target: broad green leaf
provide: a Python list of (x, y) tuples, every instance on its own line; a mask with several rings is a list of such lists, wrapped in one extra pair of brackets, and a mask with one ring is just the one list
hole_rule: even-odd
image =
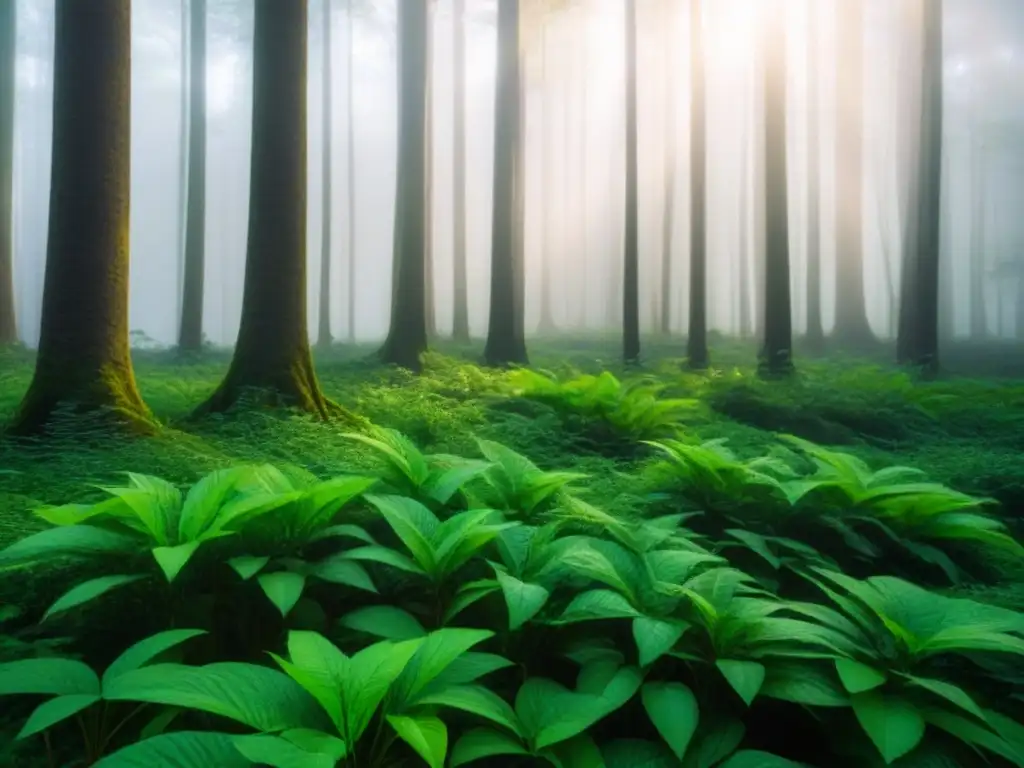
[(0, 552), (0, 565), (35, 562), (39, 560), (48, 560), (64, 557), (86, 558), (128, 553), (139, 550), (140, 545), (137, 540), (128, 536), (88, 525), (75, 525), (48, 529), (21, 539)]
[(781, 565), (781, 560), (771, 550), (765, 537), (754, 532), (741, 529), (727, 529), (724, 532), (741, 542), (750, 550), (758, 555), (768, 563), (773, 569), (778, 570)]
[(240, 556), (228, 560), (227, 563), (244, 580), (248, 580), (253, 576), (260, 572), (269, 562), (270, 558), (265, 556)]
[(461, 586), (458, 592), (450, 602), (443, 616), (442, 624), (446, 625), (450, 622), (459, 614), (475, 603), (500, 589), (496, 580), (478, 580)]
[(157, 766), (171, 768), (248, 768), (254, 764), (238, 751), (233, 741), (237, 737), (225, 733), (184, 731), (161, 735), (132, 744), (95, 762), (92, 768), (153, 768)]
[(966, 744), (983, 748), (1006, 759), (1012, 764), (1018, 766), (1024, 764), (1024, 751), (1021, 744), (1013, 744), (1005, 738), (1003, 729), (997, 728), (1000, 732), (993, 732), (992, 724), (1000, 725), (999, 721), (991, 712), (985, 713), (990, 725), (982, 725), (972, 718), (965, 717), (947, 707), (929, 707), (921, 709), (926, 723), (946, 732)]
[(382, 605), (361, 608), (347, 614), (338, 621), (340, 625), (375, 636), (391, 640), (405, 640), (427, 636), (427, 632), (417, 618), (403, 609), (392, 606)]
[(332, 556), (313, 564), (310, 568), (309, 574), (319, 579), (330, 583), (341, 584), (372, 593), (377, 593), (377, 590), (365, 568), (357, 562), (347, 557), (343, 553)]
[(543, 750), (541, 754), (559, 768), (606, 768), (603, 756), (595, 741), (588, 734), (582, 734), (570, 740), (562, 742), (547, 750)]
[(70, 695), (101, 695), (100, 679), (92, 669), (80, 661), (60, 658), (29, 658), (0, 664), (0, 695), (32, 694), (61, 696)]
[(398, 496), (381, 496), (367, 494), (365, 499), (379, 511), (408, 550), (418, 565), (425, 571), (431, 572), (435, 565), (434, 550), (430, 540), (441, 523), (428, 508), (411, 498)]
[(745, 724), (740, 720), (733, 718), (716, 721), (705, 731), (699, 737), (684, 762), (685, 768), (711, 768), (733, 753), (742, 741), (746, 732)]
[(261, 574), (258, 578), (258, 582), (263, 591), (279, 611), (283, 617), (287, 616), (298, 601), (305, 587), (305, 576), (298, 573), (283, 571), (265, 574)]
[(602, 749), (602, 754), (607, 768), (679, 768), (679, 762), (668, 749), (661, 744), (652, 741), (637, 739), (618, 739), (604, 745)]
[(446, 687), (434, 693), (429, 693), (416, 699), (416, 705), (449, 707), (480, 716), (518, 735), (523, 736), (519, 722), (513, 709), (506, 701), (484, 686), (478, 685), (457, 685)]
[(809, 661), (776, 662), (769, 666), (759, 695), (808, 706), (823, 707), (846, 707), (850, 705), (849, 695), (831, 672)]
[(426, 571), (419, 565), (407, 556), (388, 547), (377, 545), (369, 545), (345, 551), (344, 555), (349, 559), (375, 562), (391, 566), (400, 570), (419, 575), (426, 575)]
[(737, 752), (720, 764), (718, 768), (807, 768), (803, 764), (766, 752), (755, 750), (743, 750)]
[(903, 676), (912, 684), (942, 698), (981, 720), (985, 720), (985, 715), (971, 697), (961, 688), (948, 682), (909, 675)]
[(558, 621), (562, 623), (573, 623), (585, 621), (620, 618), (637, 618), (640, 614), (621, 594), (605, 589), (594, 589), (577, 595), (565, 609)]
[(643, 685), (641, 692), (643, 704), (653, 724), (679, 760), (685, 755), (699, 722), (699, 709), (695, 696), (689, 688), (681, 683), (659, 682), (650, 682)]
[(300, 727), (320, 727), (325, 719), (317, 703), (296, 683), (286, 675), (273, 669), (249, 664), (226, 662), (196, 667), (174, 664), (157, 664), (126, 672), (111, 680), (104, 691), (104, 699), (153, 703), (194, 709), (223, 716), (262, 731), (271, 732)]
[(255, 735), (236, 736), (233, 741), (236, 748), (241, 754), (256, 764), (269, 766), (273, 768), (334, 768), (338, 761), (335, 756), (306, 750), (279, 736), (259, 734)]
[(347, 707), (345, 714), (347, 741), (354, 744), (366, 729), (382, 700), (403, 673), (410, 661), (424, 643), (422, 638), (395, 643), (383, 641), (363, 649), (353, 656), (348, 664), (349, 675), (342, 681), (342, 695)]
[(377, 541), (367, 532), (359, 526), (351, 524), (340, 524), (322, 529), (310, 537), (310, 541), (317, 541), (329, 538), (349, 538), (361, 541), (366, 544), (371, 545), (376, 545)]
[(468, 730), (455, 744), (451, 753), (450, 766), (453, 768), (490, 757), (515, 755), (520, 757), (530, 753), (515, 736), (486, 728)]
[(182, 569), (189, 561), (202, 542), (197, 540), (174, 546), (155, 547), (152, 551), (152, 555), (163, 572), (168, 583), (173, 582)]
[(139, 735), (139, 741), (145, 740), (163, 734), (176, 718), (182, 714), (183, 710), (178, 707), (164, 707), (141, 728)]
[(921, 712), (911, 702), (893, 695), (884, 695), (874, 691), (853, 695), (852, 706), (857, 719), (888, 765), (912, 750), (920, 743), (925, 731), (925, 720)]
[(754, 701), (764, 682), (766, 675), (766, 669), (763, 664), (753, 661), (720, 659), (716, 661), (716, 665), (728, 682), (748, 707)]
[(412, 716), (388, 715), (386, 719), (401, 739), (426, 761), (430, 768), (444, 768), (445, 759), (447, 754), (448, 736), (447, 729), (442, 721), (438, 718), (424, 715)]
[(203, 477), (191, 487), (187, 493), (181, 508), (177, 533), (178, 540), (185, 542), (196, 541), (212, 525), (225, 505), (237, 491), (240, 484), (253, 474), (253, 467), (233, 467), (212, 472)]
[(104, 687), (119, 676), (127, 672), (140, 668), (162, 653), (194, 637), (206, 634), (205, 630), (192, 629), (167, 630), (148, 637), (134, 644), (119, 655), (108, 667), (102, 677), (102, 683)]
[(75, 586), (53, 603), (43, 616), (42, 622), (56, 614), (87, 603), (120, 586), (145, 578), (143, 575), (112, 575), (90, 579)]
[(445, 469), (432, 475), (424, 485), (422, 489), (430, 498), (441, 504), (447, 504), (451, 499), (465, 484), (485, 471), (491, 466), (488, 462), (473, 461)]
[(645, 667), (650, 665), (674, 647), (689, 626), (684, 622), (672, 620), (665, 621), (648, 617), (639, 617), (633, 620), (633, 636), (638, 648), (640, 666)]
[(395, 682), (393, 687), (391, 701), (396, 711), (402, 711), (402, 707), (411, 702), (433, 681), (460, 656), (474, 646), (493, 636), (493, 632), (485, 630), (454, 628), (442, 628), (431, 633), (424, 638), (416, 651)]
[(544, 587), (538, 584), (527, 583), (509, 574), (501, 568), (492, 564), (495, 570), (496, 578), (504, 595), (509, 615), (509, 629), (513, 631), (517, 630), (536, 615), (543, 607), (550, 596), (550, 592)]
[(440, 673), (427, 688), (432, 693), (448, 686), (469, 684), (493, 672), (513, 666), (513, 662), (496, 654), (468, 651), (459, 656)]
[(92, 694), (73, 694), (60, 696), (45, 702), (36, 708), (25, 723), (18, 735), (19, 740), (43, 731), (60, 722), (71, 717), (100, 700), (100, 696)]
[(872, 690), (884, 684), (887, 680), (886, 674), (855, 660), (839, 658), (835, 660), (836, 670), (845, 689), (852, 694), (860, 693)]
[(281, 733), (282, 738), (309, 752), (319, 753), (331, 756), (335, 761), (339, 761), (346, 756), (348, 751), (347, 746), (341, 739), (331, 734), (312, 729), (291, 729)]

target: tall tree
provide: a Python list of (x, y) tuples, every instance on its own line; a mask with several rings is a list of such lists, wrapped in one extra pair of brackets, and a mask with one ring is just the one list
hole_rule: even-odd
[(428, 48), (430, 0), (405, 0), (398, 5), (399, 66), (399, 148), (394, 231), (394, 259), (392, 301), (390, 330), (381, 351), (381, 360), (412, 369), (420, 368), (420, 356), (427, 348), (425, 277), (426, 199), (426, 124), (428, 76)]
[(321, 249), (318, 315), (318, 344), (322, 347), (329, 347), (333, 340), (331, 329), (331, 301), (332, 205), (333, 169), (332, 155), (333, 133), (333, 89), (332, 0), (322, 0), (323, 5), (322, 78), (322, 135), (323, 146), (322, 169), (322, 198)]
[(662, 248), (660, 312), (660, 332), (666, 336), (671, 332), (673, 238), (675, 218), (676, 166), (677, 136), (676, 81), (674, 76), (676, 71), (675, 36), (677, 29), (675, 11), (677, 4), (674, 0), (668, 0), (665, 5), (667, 17), (664, 24), (665, 48), (664, 97), (663, 101), (664, 117), (664, 164), (663, 187)]
[(16, 2), (10, 1), (0, 3), (0, 345), (14, 344), (18, 340), (14, 298), (13, 275), (13, 158), (15, 91), (16, 15)]
[(326, 419), (339, 409), (323, 396), (312, 362), (307, 325), (307, 229), (307, 44), (308, 0), (255, 0), (251, 172), (247, 251), (241, 319), (237, 342), (227, 376), (199, 412), (228, 410), (249, 391), (257, 391), (271, 403), (296, 407)]
[(700, 0), (691, 0), (690, 50), (691, 54), (691, 96), (690, 203), (691, 209), (690, 234), (689, 327), (687, 341), (688, 366), (695, 369), (707, 368), (709, 360), (707, 338), (706, 181), (706, 140), (705, 85), (701, 4)]
[(623, 267), (623, 356), (627, 363), (638, 363), (641, 351), (639, 309), (639, 243), (638, 212), (637, 67), (637, 21), (636, 0), (626, 0), (625, 6), (626, 106), (626, 177), (625, 204), (625, 241)]
[(764, 178), (766, 202), (766, 243), (764, 301), (764, 340), (760, 355), (759, 372), (766, 377), (789, 374), (793, 368), (789, 249), (787, 159), (786, 134), (786, 20), (785, 6), (781, 0), (769, 0), (764, 27), (766, 35), (764, 50), (765, 170)]
[(199, 351), (202, 347), (204, 296), (206, 216), (206, 153), (207, 137), (206, 82), (207, 14), (206, 0), (191, 0), (190, 13), (190, 31), (189, 138), (184, 277), (178, 350), (189, 352)]
[(82, 411), (103, 411), (116, 422), (149, 429), (151, 422), (136, 385), (130, 357), (128, 320), (131, 52), (131, 5), (121, 0), (92, 0), (88, 3), (58, 2), (56, 6), (53, 143), (48, 241), (40, 341), (33, 380), (8, 429), (14, 434), (25, 435), (42, 432), (63, 406)]
[(969, 319), (970, 337), (975, 341), (983, 339), (988, 335), (985, 301), (986, 241), (986, 224), (988, 209), (986, 197), (987, 178), (986, 149), (984, 141), (976, 136), (971, 143), (971, 204), (969, 264), (970, 269), (969, 286)]
[(346, 54), (347, 58), (346, 71), (347, 124), (346, 131), (347, 159), (348, 250), (348, 322), (347, 326), (349, 343), (354, 343), (356, 336), (356, 218), (354, 103), (354, 34), (355, 0), (348, 0), (346, 27), (347, 38), (346, 43)]
[(522, 150), (522, 101), (520, 47), (520, 17), (519, 0), (506, 0), (498, 5), (497, 86), (495, 100), (495, 120), (490, 305), (488, 334), (485, 349), (485, 359), (489, 365), (519, 364), (527, 362), (523, 323), (522, 302), (520, 297), (522, 276), (521, 225), (523, 185), (521, 154)]
[(741, 182), (739, 194), (738, 231), (739, 235), (738, 254), (738, 287), (739, 305), (738, 320), (740, 337), (747, 340), (753, 332), (751, 313), (752, 298), (751, 293), (751, 258), (750, 213), (752, 189), (753, 164), (751, 158), (751, 142), (747, 137), (743, 143), (740, 156)]
[[(553, 168), (553, 141), (551, 136), (555, 101), (549, 69), (550, 26), (552, 22), (547, 14), (544, 19), (540, 35), (541, 79), (541, 89), (543, 104), (541, 111), (541, 132), (543, 188), (542, 194), (553, 197), (552, 193), (551, 172)], [(551, 199), (544, 199), (542, 206), (542, 215), (540, 252), (541, 270), (540, 303), (540, 318), (538, 331), (543, 334), (551, 334), (557, 330), (553, 312), (553, 283), (551, 265), (551, 216), (552, 203)]]
[(185, 229), (187, 218), (188, 190), (188, 148), (189, 126), (188, 118), (190, 91), (188, 83), (189, 61), (189, 0), (180, 0), (179, 74), (180, 78), (179, 160), (178, 196), (176, 210), (178, 218), (176, 229), (176, 300), (175, 309), (177, 313), (175, 322), (180, 334), (184, 296), (185, 256)]
[(837, 51), (839, 116), (837, 120), (836, 163), (836, 209), (838, 218), (835, 336), (848, 344), (862, 345), (874, 338), (867, 319), (864, 283), (863, 234), (863, 167), (864, 105), (863, 91), (864, 69), (864, 4), (860, 2), (839, 2), (838, 7), (838, 46)]
[(426, 116), (425, 135), (425, 186), (424, 280), (426, 325), (428, 339), (437, 337), (436, 306), (434, 271), (435, 266), (434, 235), (434, 112), (434, 33), (432, 16), (428, 16)]
[(809, 17), (807, 65), (808, 140), (807, 188), (808, 202), (806, 296), (807, 319), (806, 342), (811, 351), (819, 353), (824, 349), (824, 334), (822, 314), (820, 200), (820, 119), (818, 71), (819, 59), (820, 3), (811, 0), (808, 9)]
[(934, 1), (924, 3), (922, 11), (923, 40), (921, 62), (921, 99), (918, 123), (920, 152), (916, 169), (919, 211), (917, 218), (917, 251), (913, 255), (915, 263), (911, 271), (913, 279), (903, 299), (910, 305), (899, 330), (904, 339), (898, 347), (903, 354), (901, 361), (915, 366), (928, 373), (936, 372), (939, 366), (938, 331), (941, 213), (943, 104), (942, 54), (943, 3)]
[(470, 338), (466, 254), (466, 138), (465, 51), (465, 0), (453, 0), (452, 23), (452, 63), (454, 119), (453, 164), (454, 191), (453, 208), (454, 236), (454, 311), (453, 338), (459, 342), (468, 342)]

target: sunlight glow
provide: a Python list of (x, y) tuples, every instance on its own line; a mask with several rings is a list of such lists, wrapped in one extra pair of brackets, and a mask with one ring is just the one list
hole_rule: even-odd
[(208, 110), (215, 114), (222, 114), (228, 111), (233, 106), (238, 94), (240, 68), (241, 64), (239, 55), (234, 52), (214, 58), (210, 63), (207, 75), (207, 88)]
[(705, 2), (703, 24), (706, 56), (727, 64), (735, 64), (745, 61), (751, 54), (755, 41), (755, 32), (758, 26), (760, 12), (758, 4), (752, 0), (715, 0), (715, 2)]

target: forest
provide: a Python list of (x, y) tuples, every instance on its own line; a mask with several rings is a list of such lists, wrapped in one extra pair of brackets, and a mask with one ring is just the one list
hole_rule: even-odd
[(18, 768), (519, 768), (1024, 768), (1024, 217), (1024, 5), (1017, 0), (0, 0), (0, 765)]

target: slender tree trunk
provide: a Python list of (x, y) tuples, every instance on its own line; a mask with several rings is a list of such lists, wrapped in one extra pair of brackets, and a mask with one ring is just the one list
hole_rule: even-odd
[(808, 199), (807, 258), (806, 291), (807, 319), (806, 342), (810, 352), (819, 353), (824, 350), (824, 335), (822, 314), (820, 206), (820, 120), (818, 71), (819, 61), (820, 9), (817, 2), (809, 3), (808, 62), (808, 165), (807, 169)]
[(433, 238), (434, 228), (433, 182), (434, 174), (434, 65), (434, 33), (432, 16), (428, 16), (426, 116), (425, 133), (425, 174), (424, 197), (425, 203), (424, 267), (425, 319), (428, 338), (436, 338), (437, 334), (435, 289), (434, 277), (435, 255)]
[(522, 133), (522, 104), (519, 32), (519, 0), (507, 0), (499, 4), (498, 19), (497, 88), (495, 101), (494, 180), (492, 223), (492, 248), (489, 326), (484, 358), (490, 366), (527, 362), (519, 294), (521, 277), (517, 275), (521, 243), (520, 225), (523, 165), (520, 161)]
[(945, 343), (952, 341), (955, 335), (955, 307), (956, 299), (951, 226), (953, 215), (951, 197), (948, 181), (950, 177), (950, 162), (949, 153), (944, 150), (942, 156), (942, 176), (943, 180), (941, 201), (940, 234), (940, 262), (941, 266), (939, 315), (940, 321), (940, 340)]
[(331, 0), (323, 0), (323, 30), (322, 101), (323, 105), (322, 126), (323, 140), (322, 177), (322, 227), (319, 296), (318, 309), (318, 344), (327, 349), (333, 341), (331, 330), (331, 283), (333, 163), (332, 159), (333, 129), (333, 61)]
[(346, 131), (347, 157), (348, 252), (348, 321), (347, 326), (349, 343), (354, 343), (356, 339), (356, 304), (357, 300), (356, 283), (356, 211), (354, 105), (354, 56), (353, 52), (354, 36), (354, 4), (357, 0), (348, 0), (346, 31), (347, 35), (346, 48), (347, 63), (346, 70), (347, 127)]
[(18, 340), (13, 279), (13, 180), (15, 93), (16, 18), (16, 4), (11, 0), (0, 4), (0, 346), (15, 344)]
[(382, 361), (415, 370), (420, 369), (420, 356), (427, 348), (425, 278), (426, 215), (425, 211), (427, 91), (430, 0), (404, 0), (399, 6), (399, 69), (400, 87), (399, 110), (399, 147), (394, 236), (394, 281), (390, 330), (381, 352)]
[(625, 243), (623, 269), (623, 359), (628, 363), (638, 363), (641, 350), (639, 312), (639, 253), (638, 230), (638, 155), (637, 122), (637, 23), (636, 0), (626, 0), (626, 164), (625, 223)]
[(767, 218), (768, 198), (771, 193), (766, 181), (767, 148), (766, 143), (767, 102), (763, 76), (757, 76), (755, 62), (754, 95), (751, 124), (753, 128), (751, 167), (751, 179), (753, 214), (752, 247), (753, 301), (753, 314), (754, 334), (760, 343), (764, 341), (766, 309), (765, 305), (767, 249), (766, 239), (768, 224)]
[(56, 9), (53, 146), (48, 243), (40, 341), (33, 380), (9, 428), (12, 434), (27, 435), (44, 431), (66, 405), (78, 411), (103, 411), (114, 423), (149, 430), (153, 425), (136, 386), (130, 357), (128, 317), (131, 51), (131, 9), (123, 0), (92, 0), (88, 3), (57, 2)]
[(465, 64), (465, 0), (453, 0), (452, 28), (453, 52), (454, 148), (453, 152), (454, 202), (453, 212), (454, 228), (454, 313), (453, 336), (456, 341), (465, 343), (470, 341), (466, 253), (466, 187)]
[(267, 403), (294, 406), (325, 419), (341, 410), (324, 397), (313, 367), (307, 327), (307, 229), (307, 38), (308, 0), (255, 0), (252, 148), (248, 240), (241, 321), (235, 350), (227, 376), (199, 412), (225, 411), (243, 399), (247, 391), (259, 392)]
[(765, 376), (786, 375), (792, 371), (792, 333), (790, 287), (786, 126), (786, 68), (784, 4), (780, 0), (770, 2), (764, 61), (765, 133), (766, 244), (764, 305), (765, 313), (764, 343), (760, 357), (759, 372)]
[(897, 362), (911, 363), (915, 335), (917, 270), (918, 266), (918, 220), (921, 208), (919, 201), (921, 195), (919, 165), (923, 150), (919, 145), (919, 131), (914, 129), (919, 126), (923, 89), (921, 58), (923, 56), (920, 31), (923, 25), (923, 0), (908, 0), (902, 7), (902, 18), (907, 37), (903, 49), (899, 111), (900, 115), (902, 157), (899, 166), (903, 173), (900, 185), (903, 201), (901, 244), (902, 253), (897, 333)]
[[(551, 94), (551, 85), (548, 68), (549, 22), (545, 19), (545, 26), (541, 34), (541, 73), (543, 102), (542, 119), (543, 194), (551, 198), (551, 170), (553, 166), (551, 130), (554, 100)], [(553, 314), (553, 287), (551, 269), (551, 254), (550, 241), (551, 200), (544, 200), (542, 214), (540, 259), (541, 263), (540, 310), (539, 333), (550, 334), (557, 330)]]
[(688, 366), (694, 369), (705, 369), (709, 362), (707, 334), (706, 187), (706, 148), (705, 77), (704, 72), (701, 0), (691, 0), (691, 94), (690, 199), (691, 210), (690, 233), (690, 281), (689, 326), (687, 346)]
[(178, 196), (176, 210), (178, 217), (176, 231), (176, 285), (175, 322), (180, 336), (184, 298), (185, 259), (185, 231), (187, 219), (188, 192), (187, 187), (188, 182), (189, 104), (190, 95), (189, 76), (189, 26), (190, 0), (180, 0), (180, 58), (179, 62), (181, 90), (180, 95), (179, 146), (179, 167)]
[(206, 0), (191, 0), (190, 27), (190, 40), (191, 58), (190, 64), (189, 153), (188, 195), (186, 229), (185, 263), (179, 344), (179, 351), (196, 352), (202, 348), (203, 328), (206, 217), (205, 213), (207, 128), (206, 123), (206, 33), (207, 20)]
[(676, 69), (675, 42), (674, 35), (677, 30), (674, 2), (669, 2), (667, 6), (669, 10), (665, 25), (665, 50), (666, 66), (664, 76), (664, 136), (665, 146), (663, 186), (664, 208), (662, 222), (662, 250), (660, 310), (660, 332), (666, 336), (671, 334), (673, 237), (675, 218), (676, 161), (677, 149), (677, 116), (676, 81), (674, 77)]
[(743, 143), (740, 162), (741, 174), (741, 188), (739, 196), (739, 245), (738, 249), (739, 263), (738, 271), (739, 275), (738, 287), (739, 301), (739, 333), (741, 338), (746, 339), (753, 333), (751, 313), (751, 264), (750, 211), (752, 168), (750, 140), (746, 139)]
[(587, 5), (582, 2), (579, 11), (581, 15), (580, 36), (581, 73), (580, 77), (581, 101), (581, 135), (579, 143), (580, 176), (581, 182), (579, 205), (580, 212), (579, 227), (581, 254), (580, 262), (581, 288), (580, 329), (586, 329), (588, 319), (588, 298), (590, 294), (588, 277), (590, 264), (589, 241), (589, 184), (588, 161), (589, 133), (589, 77), (590, 65)]
[(988, 334), (988, 325), (985, 304), (985, 285), (987, 201), (986, 191), (987, 181), (986, 148), (982, 140), (976, 139), (972, 144), (971, 190), (972, 196), (972, 206), (970, 240), (970, 338), (975, 341), (984, 339)]

